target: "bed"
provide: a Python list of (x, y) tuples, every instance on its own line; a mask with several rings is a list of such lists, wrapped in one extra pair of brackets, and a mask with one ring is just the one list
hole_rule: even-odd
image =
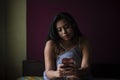
[[(91, 71), (91, 72), (93, 76), (94, 80), (120, 80), (120, 75), (119, 74), (120, 72), (119, 67), (120, 69), (120, 64), (92, 64)], [(24, 60), (23, 63), (23, 75), (20, 77), (16, 79), (19, 80), (43, 80), (42, 75), (43, 75), (44, 67), (44, 62), (40, 61), (30, 60)]]

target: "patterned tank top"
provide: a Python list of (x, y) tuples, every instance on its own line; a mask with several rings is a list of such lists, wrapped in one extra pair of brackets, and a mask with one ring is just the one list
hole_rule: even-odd
[[(64, 50), (59, 54), (57, 55), (56, 62), (56, 69), (58, 66), (58, 64), (62, 64), (62, 59), (65, 58), (72, 58), (75, 62), (76, 66), (80, 68), (80, 66), (82, 59), (82, 52), (79, 44), (78, 46), (77, 46), (69, 50), (65, 49), (61, 44), (60, 47)], [(49, 80), (46, 75), (44, 71), (43, 78), (45, 80)], [(66, 80), (64, 78), (60, 78), (58, 79), (52, 79), (55, 80)], [(89, 77), (85, 77), (87, 78), (84, 80), (93, 80)], [(78, 79), (76, 80), (80, 80), (82, 79)]]

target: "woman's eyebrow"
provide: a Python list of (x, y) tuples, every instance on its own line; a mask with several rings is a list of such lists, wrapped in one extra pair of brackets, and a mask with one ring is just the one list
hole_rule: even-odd
[(57, 26), (57, 28), (60, 28), (65, 26), (69, 24), (67, 23), (65, 23), (65, 24), (61, 26)]

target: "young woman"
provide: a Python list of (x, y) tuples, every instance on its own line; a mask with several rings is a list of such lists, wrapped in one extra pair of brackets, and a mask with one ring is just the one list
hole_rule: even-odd
[(45, 71), (43, 75), (44, 80), (91, 80), (90, 73), (90, 52), (88, 42), (83, 36), (79, 30), (79, 29), (76, 22), (70, 14), (64, 12), (60, 12), (62, 13), (57, 14), (53, 20), (53, 21), (51, 25), (49, 30), (48, 39), (47, 39), (44, 51), (45, 67)]

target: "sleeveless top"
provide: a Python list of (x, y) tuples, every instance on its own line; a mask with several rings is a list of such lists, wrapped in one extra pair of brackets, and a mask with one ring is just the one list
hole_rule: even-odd
[[(80, 66), (82, 58), (82, 52), (80, 48), (80, 46), (77, 46), (69, 50), (66, 50), (62, 45), (61, 47), (65, 49), (65, 51), (58, 55), (56, 61), (56, 67), (58, 67), (58, 64), (62, 64), (62, 59), (65, 58), (72, 58), (75, 62), (76, 66), (80, 68)], [(43, 76), (43, 80), (49, 80), (46, 75), (44, 71)], [(66, 80), (64, 78), (60, 78), (58, 79), (51, 79), (54, 80)], [(87, 79), (87, 78), (84, 80), (92, 80), (89, 78)], [(80, 80), (82, 79), (78, 79), (76, 80)]]

